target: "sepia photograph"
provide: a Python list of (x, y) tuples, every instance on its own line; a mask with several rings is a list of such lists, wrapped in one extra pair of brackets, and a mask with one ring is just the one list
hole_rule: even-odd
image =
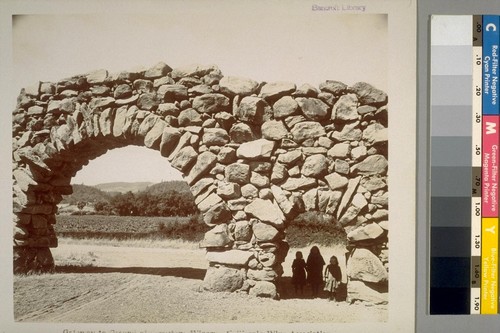
[(399, 70), (391, 52), (390, 15), (367, 5), (344, 3), (283, 2), (169, 1), (144, 6), (132, 1), (124, 8), (99, 11), (95, 7), (14, 13), (11, 18), (12, 64), (7, 105), (11, 111), (11, 168), (12, 236), (11, 279), (13, 323), (25, 327), (53, 327), (53, 332), (268, 332), (272, 329), (328, 331), (349, 323), (356, 327), (404, 327), (391, 313), (396, 309), (403, 319), (413, 312), (413, 295), (402, 296), (400, 292), (414, 293), (411, 275), (415, 261), (410, 241), (414, 226), (411, 204), (413, 152), (406, 156), (403, 135), (413, 131), (401, 107), (403, 92), (398, 92), (394, 72)]

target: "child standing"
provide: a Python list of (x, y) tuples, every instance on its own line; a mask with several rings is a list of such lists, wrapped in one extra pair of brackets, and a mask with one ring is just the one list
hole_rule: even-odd
[(292, 284), (294, 285), (296, 295), (298, 292), (299, 289), (302, 296), (303, 294), (303, 289), (306, 282), (306, 264), (303, 258), (302, 252), (297, 250), (296, 255), (296, 260), (295, 258), (292, 264)]
[(325, 285), (324, 290), (329, 292), (329, 300), (337, 300), (337, 293), (339, 286), (341, 282), (342, 276), (341, 270), (339, 266), (337, 257), (333, 255), (330, 259), (330, 264), (326, 266), (324, 273)]

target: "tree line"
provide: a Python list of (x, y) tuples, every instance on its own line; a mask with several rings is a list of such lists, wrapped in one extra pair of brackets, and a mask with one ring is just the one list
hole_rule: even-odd
[[(191, 193), (188, 184), (182, 181), (168, 181), (148, 186), (145, 190), (138, 192), (129, 191), (124, 193), (116, 192), (111, 193), (102, 191), (96, 187), (73, 184), (73, 193), (64, 197), (62, 202), (68, 204), (77, 206), (78, 210), (72, 214), (91, 214), (108, 215), (131, 216), (188, 216), (197, 214), (198, 210), (194, 202), (194, 198)], [(87, 206), (93, 206), (94, 211), (82, 210)]]
[(189, 216), (199, 213), (194, 201), (194, 199), (191, 193), (174, 191), (163, 192), (163, 194), (143, 192), (135, 193), (129, 192), (115, 195), (108, 201), (98, 201), (94, 203), (94, 207), (96, 214), (105, 215), (134, 216)]

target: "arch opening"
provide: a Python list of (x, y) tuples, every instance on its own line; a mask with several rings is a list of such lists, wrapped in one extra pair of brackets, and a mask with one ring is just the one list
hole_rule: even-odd
[(56, 83), (44, 82), (21, 92), (13, 118), (14, 260), (15, 272), (50, 271), (53, 267), (49, 248), (58, 246), (53, 226), (60, 197), (71, 192), (70, 180), (84, 164), (111, 149), (132, 145), (144, 146), (156, 150), (183, 174), (205, 223), (211, 228), (199, 245), (206, 249), (209, 266), (203, 284), (204, 289), (212, 291), (244, 291), (256, 296), (278, 298), (277, 284), (283, 273), (283, 264), (289, 248), (286, 238), (287, 224), (298, 214), (309, 211), (324, 212), (334, 217), (346, 232), (351, 255), (347, 272), (351, 280), (362, 283), (388, 283), (388, 267), (381, 255), (388, 233), (388, 156), (387, 135), (388, 117), (387, 94), (362, 81), (351, 86), (341, 82), (328, 80), (316, 87), (285, 82), (259, 83), (247, 78), (224, 77), (217, 67), (196, 65), (173, 69), (162, 62), (145, 71), (111, 74), (103, 70), (73, 77)]

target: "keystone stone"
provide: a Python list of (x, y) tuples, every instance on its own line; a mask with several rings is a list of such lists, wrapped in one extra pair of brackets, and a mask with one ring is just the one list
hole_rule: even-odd
[(249, 214), (264, 222), (268, 222), (277, 227), (283, 227), (283, 221), (281, 212), (277, 211), (280, 210), (275, 206), (273, 204), (270, 200), (264, 200), (259, 198), (255, 198), (250, 204), (245, 207), (244, 211)]

